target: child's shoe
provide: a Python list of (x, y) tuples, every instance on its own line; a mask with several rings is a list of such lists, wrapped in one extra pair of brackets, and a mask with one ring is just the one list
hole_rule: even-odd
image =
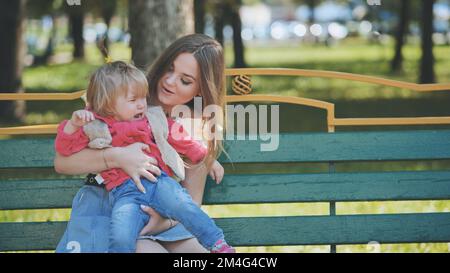
[(236, 253), (236, 250), (231, 246), (226, 243), (225, 240), (221, 239), (215, 243), (210, 252), (213, 253)]

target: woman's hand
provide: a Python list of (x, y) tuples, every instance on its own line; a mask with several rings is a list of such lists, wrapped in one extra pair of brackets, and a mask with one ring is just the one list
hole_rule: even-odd
[(146, 226), (141, 230), (140, 235), (140, 236), (147, 235), (153, 235), (158, 234), (176, 225), (178, 222), (170, 219), (164, 218), (157, 212), (152, 208), (147, 206), (141, 205), (141, 209), (145, 212), (150, 216), (150, 219)]
[(135, 143), (125, 147), (115, 148), (110, 152), (113, 153), (111, 166), (118, 168), (120, 168), (128, 174), (132, 179), (140, 191), (145, 192), (145, 190), (140, 180), (140, 177), (144, 177), (153, 182), (158, 180), (154, 177), (161, 175), (161, 171), (157, 165), (157, 161), (155, 158), (151, 157), (144, 153), (144, 151), (150, 151), (148, 145), (141, 143)]
[(224, 174), (224, 169), (222, 165), (216, 160), (215, 161), (213, 164), (209, 173), (212, 179), (216, 181), (216, 184), (220, 184), (223, 178)]

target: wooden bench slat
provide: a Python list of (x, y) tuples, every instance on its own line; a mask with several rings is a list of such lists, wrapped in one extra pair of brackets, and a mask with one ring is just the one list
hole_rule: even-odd
[[(216, 219), (217, 224), (223, 229), (229, 243), (236, 246), (285, 245), (312, 245), (335, 244), (365, 244), (372, 241), (376, 241), (380, 243), (450, 242), (450, 213), (427, 213), (425, 214), (361, 215), (318, 216), (270, 217), (262, 217), (224, 218)], [(44, 222), (40, 223), (0, 223), (0, 251), (25, 250), (49, 250), (54, 249), (66, 226), (66, 222)]]
[[(359, 173), (329, 173), (307, 174), (282, 174), (226, 175), (221, 185), (216, 185), (211, 179), (207, 184), (203, 204), (263, 203), (288, 202), (319, 202), (342, 201), (372, 201), (395, 200), (441, 200), (450, 199), (450, 171), (432, 171), (424, 172), (412, 171), (410, 172)], [(83, 183), (80, 179), (68, 179), (70, 180), (0, 181), (0, 209), (34, 209), (57, 208), (70, 208), (74, 196)]]
[(0, 210), (25, 209), (39, 209), (62, 208), (70, 208), (72, 204), (72, 200), (76, 193), (84, 183), (81, 179), (52, 179), (47, 180), (22, 180), (0, 181)]
[[(293, 134), (284, 134), (280, 135), (278, 150), (269, 152), (261, 152), (261, 143), (266, 143), (260, 140), (250, 141), (231, 140), (226, 141), (225, 145), (233, 163), (258, 162), (264, 163), (277, 162), (309, 162), (391, 160), (449, 159), (450, 159), (450, 130), (423, 130), (421, 131), (364, 132), (311, 133)], [(21, 139), (19, 140), (3, 140), (0, 144), (0, 168), (30, 167), (53, 167), (54, 150), (53, 145), (53, 139)], [(226, 163), (231, 161), (222, 154), (221, 161)]]
[(204, 198), (204, 204), (256, 203), (300, 202), (361, 201), (410, 200), (443, 200), (450, 199), (450, 171), (429, 171), (425, 172), (411, 171), (407, 172), (354, 173), (328, 173), (306, 174), (265, 174), (243, 175), (226, 175), (222, 181), (223, 185), (217, 185), (212, 181), (207, 182)]
[(353, 132), (319, 133), (281, 134), (277, 151), (261, 152), (261, 143), (268, 143), (260, 140), (248, 141), (233, 140), (225, 142), (225, 148), (230, 156), (231, 161), (224, 154), (220, 158), (220, 162), (247, 163), (294, 162), (325, 162), (332, 161), (336, 162), (349, 161), (367, 161), (400, 160), (441, 159), (450, 159), (450, 130), (424, 130), (420, 131), (401, 131), (379, 132)]
[(450, 213), (428, 213), (426, 214), (407, 214), (373, 215), (325, 216), (270, 217), (250, 218), (217, 219), (217, 223), (224, 231), (228, 241), (233, 245), (240, 246), (275, 245), (304, 245), (341, 244), (366, 244), (372, 241), (376, 241), (380, 243), (404, 243), (427, 242), (450, 242)]
[(48, 139), (44, 138), (42, 139), (22, 139), (2, 140), (0, 143), (0, 168), (24, 168), (47, 167), (53, 167), (53, 162), (55, 153), (54, 148), (54, 138)]

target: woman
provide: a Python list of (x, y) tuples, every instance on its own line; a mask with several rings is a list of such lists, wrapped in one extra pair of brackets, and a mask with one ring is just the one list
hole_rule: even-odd
[[(202, 97), (203, 108), (209, 105), (215, 105), (222, 106), (224, 93), (224, 68), (223, 49), (219, 43), (206, 35), (198, 34), (191, 34), (177, 40), (168, 47), (152, 65), (147, 75), (149, 86), (149, 104), (162, 106), (168, 115), (176, 105), (185, 105), (192, 106), (195, 97)], [(107, 250), (108, 241), (109, 219), (111, 207), (107, 191), (98, 186), (94, 182), (81, 188), (75, 197), (73, 202), (71, 218), (66, 231), (57, 248), (57, 252), (77, 251), (86, 252), (103, 252)], [(112, 147), (104, 151), (87, 149), (68, 157), (57, 154), (55, 158), (55, 168), (57, 172), (65, 174), (99, 173), (107, 168), (121, 168), (131, 177), (136, 184), (140, 184), (140, 176), (155, 181), (154, 175), (160, 175), (160, 171), (156, 166), (156, 160), (149, 157), (142, 151), (147, 145), (136, 143), (125, 147)], [(179, 224), (167, 219), (163, 219), (154, 211), (150, 208), (143, 208), (151, 217), (148, 225), (142, 230), (141, 234), (155, 233), (171, 228), (155, 236), (147, 236), (148, 240), (142, 239), (137, 241), (137, 252), (207, 252), (196, 239)], [(221, 142), (217, 139), (212, 139), (207, 142), (208, 156), (203, 164), (186, 169), (186, 178), (182, 183), (197, 204), (201, 205), (207, 172), (213, 164), (218, 164), (215, 160), (221, 148)], [(223, 168), (218, 173), (209, 173), (219, 184), (223, 176)]]

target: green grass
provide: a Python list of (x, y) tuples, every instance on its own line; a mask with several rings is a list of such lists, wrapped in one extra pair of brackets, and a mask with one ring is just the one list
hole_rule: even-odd
[[(450, 115), (448, 104), (450, 96), (444, 92), (422, 93), (367, 84), (328, 79), (295, 77), (253, 77), (253, 88), (255, 93), (290, 95), (320, 99), (336, 103), (336, 114), (340, 117), (435, 115)], [(391, 75), (389, 71), (389, 61), (393, 53), (392, 40), (386, 45), (369, 44), (358, 39), (349, 39), (332, 48), (321, 45), (301, 45), (252, 47), (246, 48), (246, 61), (250, 67), (276, 67), (327, 70), (361, 74), (411, 82), (417, 82), (420, 53), (419, 45), (406, 45), (405, 50), (405, 70), (403, 74)], [(89, 74), (103, 63), (102, 57), (94, 46), (86, 46), (86, 61), (25, 68), (23, 82), (27, 92), (71, 92), (86, 88)], [(329, 205), (325, 203), (293, 203), (287, 204), (234, 205), (222, 206), (204, 206), (205, 210), (214, 217), (274, 216), (291, 215), (325, 215), (329, 213)], [(337, 203), (337, 214), (436, 212), (450, 212), (450, 201), (412, 201), (410, 202), (345, 202)], [(83, 106), (82, 100), (52, 103), (44, 102), (29, 102), (26, 124), (55, 123), (70, 116), (72, 111)], [(281, 113), (282, 120), (291, 121), (281, 125), (283, 131), (312, 131), (323, 130), (323, 114), (308, 110), (301, 110), (290, 108)], [(386, 244), (379, 247), (375, 245), (338, 246), (338, 252), (431, 252), (450, 252), (449, 244)], [(63, 210), (34, 210), (0, 211), (0, 222), (29, 221), (67, 221), (71, 212), (68, 208)], [(450, 60), (450, 46), (440, 46), (434, 48), (436, 60), (435, 69), (438, 81), (442, 83), (450, 82), (450, 71), (448, 67)], [(241, 252), (329, 252), (329, 246), (276, 246), (272, 247), (253, 247), (237, 248)], [(448, 168), (448, 163), (421, 163), (411, 166), (406, 162), (387, 166), (393, 170), (407, 167), (413, 169), (437, 169)], [(129, 48), (122, 44), (113, 44), (110, 52), (114, 60), (129, 60), (131, 55)], [(336, 167), (340, 171), (386, 169), (386, 164), (379, 167), (375, 164), (363, 163), (358, 166), (342, 164)], [(289, 166), (272, 166), (282, 172), (311, 171), (309, 165)], [(71, 45), (60, 45), (57, 50), (60, 61), (70, 56)], [(226, 66), (231, 67), (232, 53), (226, 45)], [(248, 166), (244, 168), (264, 172), (271, 171), (264, 166)], [(226, 166), (226, 173), (243, 172), (242, 168)], [(304, 121), (298, 122), (292, 116), (301, 117)]]

